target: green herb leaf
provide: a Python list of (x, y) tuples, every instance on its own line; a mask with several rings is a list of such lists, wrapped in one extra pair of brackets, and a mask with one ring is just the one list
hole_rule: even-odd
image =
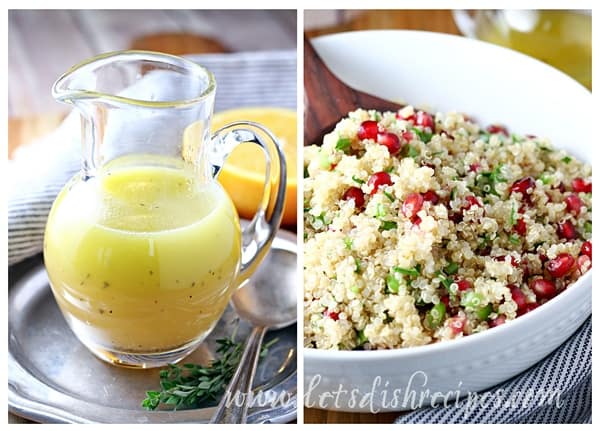
[(444, 269), (445, 274), (449, 275), (453, 275), (457, 273), (459, 268), (459, 266), (458, 264), (454, 262), (450, 262)]
[(509, 236), (509, 241), (514, 245), (520, 245), (520, 239), (518, 235), (514, 234), (513, 234)]
[[(233, 376), (240, 361), (243, 348), (243, 342), (237, 342), (235, 338), (236, 329), (229, 338), (216, 339), (218, 359), (214, 360), (209, 366), (205, 366), (193, 364), (171, 365), (166, 370), (162, 370), (159, 374), (161, 391), (146, 391), (146, 397), (140, 405), (147, 410), (155, 410), (162, 404), (172, 406), (176, 409), (183, 408), (201, 408), (215, 403), (224, 391), (226, 386)], [(262, 345), (261, 357), (265, 356), (270, 346), (277, 342), (276, 338)]]
[(393, 221), (382, 221), (382, 223), (380, 227), (381, 230), (384, 231), (395, 229), (397, 228), (397, 223)]
[(359, 184), (360, 185), (364, 184), (365, 182), (365, 181), (355, 177), (356, 176), (352, 176), (352, 180)]
[(413, 158), (419, 157), (420, 153), (415, 146), (408, 144), (407, 147), (407, 156)]
[(562, 157), (561, 161), (567, 164), (569, 164), (572, 160), (572, 158), (568, 156), (567, 156), (563, 158)]
[(350, 146), (352, 141), (348, 138), (339, 138), (335, 146), (336, 150), (340, 150), (345, 152)]
[(392, 202), (396, 201), (395, 200), (394, 196), (389, 193), (385, 191), (382, 193)]
[(364, 333), (364, 331), (363, 330), (359, 330), (358, 332), (357, 330), (357, 338), (358, 338), (357, 342), (360, 346), (361, 345), (365, 344), (368, 340), (368, 339)]
[(351, 250), (352, 249), (353, 241), (350, 237), (345, 237), (344, 240), (345, 247), (349, 250)]
[(417, 135), (422, 142), (427, 143), (432, 139), (433, 133), (428, 133), (415, 127), (414, 126), (411, 130)]
[(584, 229), (585, 233), (592, 233), (592, 222), (590, 221), (586, 221), (584, 224)]
[(355, 258), (355, 273), (360, 274), (362, 272), (361, 265), (361, 261), (357, 258)]
[(510, 217), (509, 222), (511, 227), (515, 225), (517, 221), (516, 214), (517, 214), (514, 201), (512, 203)]

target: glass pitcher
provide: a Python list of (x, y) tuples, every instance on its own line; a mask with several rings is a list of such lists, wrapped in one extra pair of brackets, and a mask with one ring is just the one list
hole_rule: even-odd
[[(216, 87), (214, 76), (202, 66), (186, 59), (154, 52), (123, 51), (101, 55), (73, 67), (54, 84), (53, 95), (59, 101), (73, 105), (81, 115), (83, 165), (80, 173), (70, 180), (57, 197), (49, 214), (44, 241), (44, 259), (53, 293), (70, 327), (82, 343), (98, 357), (111, 363), (138, 368), (154, 367), (176, 362), (192, 352), (212, 330), (222, 314), (233, 292), (251, 273), (267, 252), (281, 221), (286, 185), (285, 159), (276, 139), (267, 129), (256, 123), (238, 122), (223, 127), (211, 137), (210, 126)], [(215, 179), (225, 159), (235, 146), (244, 142), (254, 142), (264, 150), (267, 166), (263, 200), (255, 218), (241, 231), (238, 215), (230, 199)]]

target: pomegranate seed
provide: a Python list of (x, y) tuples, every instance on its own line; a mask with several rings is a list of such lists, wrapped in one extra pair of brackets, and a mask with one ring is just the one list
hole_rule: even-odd
[(575, 215), (579, 215), (581, 208), (583, 205), (583, 203), (579, 196), (575, 194), (569, 194), (565, 199), (567, 211), (574, 213)]
[(491, 125), (487, 127), (486, 131), (492, 134), (496, 134), (500, 133), (506, 136), (509, 136), (507, 129), (504, 126), (500, 125)]
[(501, 262), (510, 262), (510, 264), (514, 267), (518, 268), (520, 266), (519, 265), (515, 257), (511, 255), (501, 255), (497, 256), (493, 256), (494, 260)]
[(390, 154), (393, 155), (397, 153), (401, 149), (401, 145), (400, 140), (396, 134), (387, 132), (382, 132), (377, 135), (377, 144), (383, 145), (387, 147)]
[(418, 111), (416, 115), (415, 121), (415, 125), (424, 127), (428, 127), (432, 129), (433, 129), (434, 124), (433, 119), (431, 115), (423, 111)]
[(515, 232), (522, 236), (525, 236), (527, 231), (527, 226), (523, 218), (519, 218), (513, 228)]
[(546, 263), (546, 268), (550, 274), (554, 277), (559, 278), (567, 275), (572, 268), (575, 262), (575, 258), (567, 253), (561, 253), (555, 258), (551, 260)]
[(539, 304), (534, 302), (535, 303), (528, 303), (524, 309), (519, 311), (517, 314), (519, 315), (517, 316), (521, 316), (539, 307)]
[(558, 223), (557, 232), (559, 237), (564, 239), (571, 240), (577, 238), (578, 234), (574, 226), (570, 220), (566, 220)]
[(413, 225), (419, 227), (422, 221), (422, 220), (419, 216), (415, 216), (411, 218), (411, 223), (412, 221)]
[(535, 180), (531, 177), (526, 177), (521, 179), (514, 182), (510, 188), (510, 193), (516, 192), (520, 193), (524, 195), (531, 194), (536, 185)]
[(470, 173), (471, 172), (478, 172), (481, 167), (482, 166), (478, 163), (474, 163), (469, 166)]
[(423, 205), (424, 199), (422, 195), (418, 193), (410, 193), (405, 199), (402, 206), (402, 211), (405, 217), (410, 218), (414, 217), (421, 209)]
[(527, 305), (527, 299), (525, 295), (521, 290), (520, 288), (515, 285), (509, 285), (510, 290), (513, 301), (516, 303), (518, 310), (523, 310)]
[(361, 189), (357, 187), (350, 187), (349, 189), (344, 192), (342, 199), (345, 200), (354, 200), (356, 209), (357, 208), (362, 208), (365, 202), (364, 195)]
[(591, 193), (592, 191), (592, 183), (588, 183), (583, 179), (578, 177), (572, 180), (572, 188), (574, 192), (578, 193), (582, 192), (587, 193)]
[(423, 196), (424, 201), (432, 202), (431, 203), (432, 205), (436, 205), (439, 201), (439, 195), (434, 191), (431, 190), (424, 193)]
[(446, 308), (449, 308), (450, 304), (450, 300), (448, 295), (445, 295), (440, 298), (440, 302), (444, 304)]
[(591, 259), (592, 259), (592, 245), (591, 241), (585, 241), (582, 245), (581, 250), (581, 254), (587, 256)]
[(407, 121), (415, 121), (415, 114), (410, 115), (407, 117), (402, 116), (399, 112), (397, 113), (396, 114), (396, 118), (399, 119)]
[(465, 197), (466, 204), (463, 207), (463, 209), (467, 210), (476, 205), (476, 206), (483, 207), (483, 206), (479, 201), (476, 196), (470, 195)]
[(357, 135), (360, 140), (370, 139), (375, 140), (377, 139), (378, 131), (378, 125), (377, 121), (372, 120), (368, 120), (361, 123), (359, 127)]
[(506, 321), (506, 317), (502, 315), (499, 315), (499, 316), (492, 320), (491, 320), (489, 324), (490, 328), (493, 328), (501, 325), (505, 323)]
[(404, 131), (403, 133), (402, 131), (402, 137), (405, 141), (410, 142), (413, 138), (414, 140), (414, 135), (412, 132), (408, 131)]
[(549, 299), (555, 296), (557, 293), (556, 287), (553, 282), (540, 278), (538, 278), (529, 282), (529, 286), (531, 290), (535, 293), (538, 298), (544, 298)]
[(448, 326), (450, 327), (454, 334), (458, 334), (463, 333), (466, 322), (466, 318), (464, 317), (453, 317), (448, 319)]
[(336, 311), (331, 311), (328, 309), (326, 309), (323, 313), (324, 316), (330, 318), (335, 321), (338, 321), (339, 319), (339, 313), (335, 312)]
[(581, 274), (583, 274), (589, 270), (591, 268), (592, 264), (591, 258), (586, 255), (582, 255), (577, 258), (577, 266)]
[(368, 181), (368, 185), (372, 186), (372, 190), (370, 194), (373, 195), (377, 192), (380, 186), (385, 185), (391, 185), (392, 183), (391, 178), (389, 174), (385, 172), (379, 172), (372, 174)]
[(462, 280), (456, 281), (456, 282), (458, 286), (458, 291), (465, 291), (471, 288), (472, 288), (472, 283), (469, 281), (465, 279), (460, 279)]
[(564, 193), (566, 190), (566, 188), (563, 182), (560, 182), (558, 186), (556, 187), (555, 188), (559, 190), (560, 193)]

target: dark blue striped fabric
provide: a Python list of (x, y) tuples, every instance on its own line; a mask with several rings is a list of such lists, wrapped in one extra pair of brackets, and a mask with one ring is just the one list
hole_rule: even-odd
[[(55, 198), (64, 185), (80, 169), (80, 130), (78, 114), (71, 113), (60, 128), (46, 139), (31, 148), (21, 150), (14, 161), (9, 161), (8, 170), (8, 247), (9, 265), (19, 262), (42, 251), (44, 229), (48, 213)], [(217, 83), (217, 91), (215, 103), (215, 112), (237, 107), (260, 106), (269, 106), (296, 109), (297, 83), (296, 51), (266, 51), (228, 54), (212, 54), (193, 56), (189, 57), (214, 72)]]
[[(503, 406), (499, 408), (492, 403), (470, 403), (465, 399), (456, 405), (443, 408), (423, 408), (399, 417), (396, 422), (401, 424), (416, 423), (480, 423), (485, 424), (500, 423), (504, 424), (515, 423), (591, 423), (592, 407), (591, 401), (592, 391), (591, 375), (592, 369), (592, 325), (590, 317), (567, 342), (537, 364), (509, 381), (483, 392), (478, 393), (482, 398), (487, 391), (491, 395), (502, 389), (507, 397), (518, 392), (525, 393), (530, 390), (534, 395), (530, 403), (517, 403), (514, 407)], [(543, 397), (549, 400), (550, 394), (556, 394), (552, 402), (544, 402)]]

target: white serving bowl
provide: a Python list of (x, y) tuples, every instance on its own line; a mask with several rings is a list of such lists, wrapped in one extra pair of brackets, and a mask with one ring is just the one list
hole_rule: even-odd
[[(546, 64), (511, 50), (463, 37), (416, 31), (366, 31), (336, 34), (312, 39), (315, 48), (333, 72), (350, 86), (377, 96), (410, 104), (434, 111), (459, 111), (471, 115), (481, 124), (502, 123), (516, 133), (529, 133), (550, 138), (555, 147), (565, 149), (588, 163), (592, 162), (591, 115), (591, 93), (573, 79)], [(304, 349), (305, 406), (334, 410), (364, 412), (404, 410), (444, 401), (436, 392), (452, 401), (471, 392), (484, 390), (512, 377), (533, 365), (561, 345), (591, 314), (591, 270), (567, 290), (537, 309), (502, 326), (457, 340), (406, 349), (371, 351), (336, 351)]]

